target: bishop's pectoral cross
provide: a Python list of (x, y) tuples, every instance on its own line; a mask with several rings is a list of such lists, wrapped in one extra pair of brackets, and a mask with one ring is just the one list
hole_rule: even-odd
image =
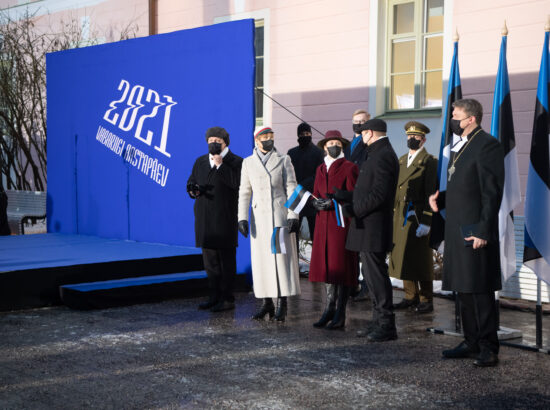
[(448, 182), (452, 181), (451, 180), (451, 178), (455, 171), (455, 168), (454, 163), (448, 170), (448, 174), (449, 174), (448, 178)]

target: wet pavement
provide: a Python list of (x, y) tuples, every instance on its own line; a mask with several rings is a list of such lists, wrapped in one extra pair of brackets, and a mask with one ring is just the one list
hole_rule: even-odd
[[(442, 360), (441, 350), (456, 346), (461, 339), (451, 336), (430, 334), (426, 327), (453, 328), (454, 303), (447, 299), (435, 298), (435, 313), (422, 315), (401, 311), (397, 313), (398, 341), (372, 344), (354, 335), (371, 317), (370, 302), (350, 302), (346, 331), (315, 329), (311, 325), (321, 315), (324, 287), (302, 280), (303, 295), (289, 299), (289, 315), (285, 323), (259, 322), (249, 319), (259, 304), (252, 294), (238, 293), (236, 310), (216, 314), (197, 310), (198, 299), (187, 299), (93, 311), (74, 311), (62, 306), (50, 308), (0, 313), (0, 409), (7, 409), (152, 408), (156, 409), (201, 408), (271, 409), (320, 408), (499, 408), (550, 408), (550, 355), (501, 346), (500, 365), (495, 368), (476, 368), (471, 359)], [(535, 317), (533, 313), (501, 309), (502, 326), (523, 330), (526, 342), (534, 342)], [(550, 343), (550, 317), (546, 314), (543, 321), (545, 346)], [(395, 302), (400, 300), (403, 292), (395, 290)]]

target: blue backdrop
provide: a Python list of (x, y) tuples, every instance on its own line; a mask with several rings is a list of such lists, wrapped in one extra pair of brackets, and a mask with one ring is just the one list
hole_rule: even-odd
[[(48, 138), (48, 232), (75, 233), (142, 241), (194, 246), (193, 202), (186, 193), (186, 183), (196, 158), (208, 152), (204, 133), (210, 126), (222, 126), (228, 130), (231, 140), (230, 150), (244, 157), (251, 154), (254, 122), (254, 24), (253, 19), (227, 23), (96, 46), (53, 53), (47, 56)], [(239, 237), (238, 272), (248, 271), (250, 267), (249, 241)]]

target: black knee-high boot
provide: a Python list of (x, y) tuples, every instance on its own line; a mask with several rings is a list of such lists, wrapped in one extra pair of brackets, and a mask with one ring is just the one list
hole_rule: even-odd
[(326, 284), (326, 288), (327, 300), (325, 309), (321, 317), (318, 321), (313, 324), (314, 327), (319, 328), (324, 327), (329, 321), (333, 319), (336, 309), (336, 294), (337, 286), (332, 284)]
[(279, 322), (285, 321), (286, 316), (287, 312), (287, 298), (285, 297), (279, 297), (277, 301), (277, 309), (274, 318), (275, 321), (281, 321)]
[(346, 313), (347, 302), (349, 297), (350, 292), (350, 288), (342, 285), (338, 285), (337, 307), (336, 312), (332, 320), (326, 327), (326, 329), (334, 330), (335, 329), (343, 329), (345, 325)]
[(254, 314), (252, 318), (256, 320), (260, 320), (264, 319), (265, 315), (268, 314), (270, 319), (274, 316), (275, 311), (275, 307), (273, 302), (271, 298), (264, 298), (263, 301), (262, 305), (259, 311), (255, 314)]

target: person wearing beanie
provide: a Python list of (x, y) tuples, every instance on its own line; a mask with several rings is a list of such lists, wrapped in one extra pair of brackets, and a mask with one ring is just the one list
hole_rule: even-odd
[(398, 160), (389, 140), (386, 136), (386, 123), (380, 119), (371, 119), (362, 125), (361, 129), (363, 141), (366, 146), (368, 159), (362, 163), (354, 191), (335, 190), (335, 199), (345, 203), (345, 212), (353, 217), (347, 239), (346, 246), (349, 250), (359, 252), (362, 265), (363, 275), (366, 279), (370, 297), (373, 305), (373, 321), (366, 329), (358, 332), (357, 336), (367, 336), (370, 341), (385, 341), (397, 339), (393, 306), (392, 287), (386, 262), (386, 255), (392, 248), (393, 205), (399, 170)]
[(346, 306), (351, 290), (357, 287), (358, 279), (358, 258), (357, 253), (346, 249), (345, 244), (351, 220), (343, 216), (340, 224), (337, 219), (341, 216), (332, 199), (335, 189), (353, 191), (359, 173), (358, 166), (344, 158), (343, 150), (349, 143), (338, 130), (332, 130), (325, 133), (325, 138), (319, 141), (318, 145), (326, 154), (323, 163), (317, 168), (313, 193), (316, 199), (312, 201), (313, 205), (318, 211), (316, 218), (316, 230), (314, 235), (309, 278), (310, 282), (322, 282), (326, 284), (326, 306), (321, 318), (312, 325), (318, 328), (324, 327), (331, 330), (344, 328), (346, 316)]
[(406, 135), (409, 152), (399, 159), (399, 176), (394, 205), (393, 234), (394, 246), (391, 252), (389, 267), (390, 276), (403, 280), (403, 286), (405, 295), (402, 301), (394, 305), (394, 309), (411, 309), (418, 313), (427, 313), (433, 311), (433, 252), (429, 245), (429, 235), (432, 216), (432, 212), (428, 202), (429, 196), (435, 192), (436, 187), (438, 160), (427, 152), (424, 147), (426, 136), (431, 130), (425, 125), (416, 121), (409, 121), (405, 126)]
[[(289, 156), (279, 153), (274, 146), (274, 132), (269, 126), (257, 127), (254, 136), (255, 147), (252, 154), (243, 160), (238, 205), (238, 229), (245, 238), (250, 234), (253, 287), (255, 296), (264, 300), (260, 309), (252, 318), (261, 321), (266, 315), (278, 322), (284, 321), (287, 314), (287, 297), (300, 294), (300, 288), (298, 268), (298, 257), (295, 236), (299, 229), (298, 215), (284, 206), (293, 193), (297, 185), (294, 170)], [(272, 239), (274, 232), (278, 233), (274, 238), (280, 242), (280, 247), (272, 246)], [(272, 298), (278, 298), (276, 310)], [(251, 201), (250, 220), (249, 224), (249, 212)]]
[(206, 302), (199, 304), (199, 309), (208, 309), (215, 312), (234, 309), (233, 285), (236, 274), (236, 248), (238, 244), (237, 216), (238, 196), (242, 158), (232, 153), (229, 149), (229, 134), (223, 127), (211, 127), (206, 132), (206, 141), (208, 145), (208, 154), (199, 157), (194, 163), (191, 174), (187, 182), (187, 192), (194, 201), (195, 229), (196, 246), (202, 248), (204, 266), (207, 273), (209, 286), (209, 298)]
[[(287, 154), (291, 159), (296, 175), (297, 183), (309, 192), (313, 191), (314, 180), (317, 167), (323, 163), (324, 152), (312, 143), (312, 134), (310, 125), (304, 122), (297, 126), (297, 137), (298, 146), (290, 149)], [(315, 216), (316, 212), (312, 205), (308, 202), (299, 215), (300, 226), (306, 218), (311, 240), (314, 236), (315, 224)], [(296, 236), (297, 246), (299, 251), (299, 231)], [(307, 276), (307, 272), (300, 272), (300, 276)]]

